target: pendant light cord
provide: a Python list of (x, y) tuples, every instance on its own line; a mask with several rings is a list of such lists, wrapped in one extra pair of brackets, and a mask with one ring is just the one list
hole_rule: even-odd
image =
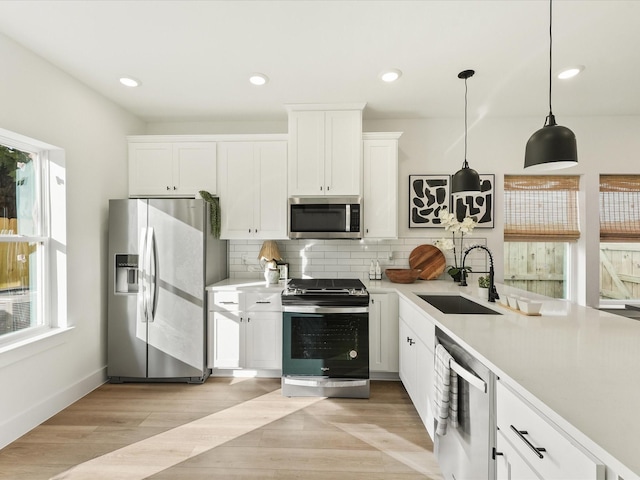
[(552, 116), (552, 100), (551, 102), (552, 94), (552, 44), (553, 40), (552, 35), (552, 0), (550, 0), (549, 3), (549, 115)]
[(465, 133), (464, 142), (464, 158), (463, 167), (467, 167), (468, 169), (467, 154), (467, 95), (468, 91), (467, 82), (467, 78), (464, 78), (465, 86), (465, 92), (464, 109), (465, 107), (464, 124)]

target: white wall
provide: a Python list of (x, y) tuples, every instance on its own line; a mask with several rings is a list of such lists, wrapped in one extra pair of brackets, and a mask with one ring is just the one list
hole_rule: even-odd
[[(582, 304), (597, 306), (599, 299), (599, 266), (598, 175), (602, 173), (640, 173), (636, 152), (640, 151), (640, 116), (608, 117), (565, 117), (557, 110), (557, 122), (573, 130), (577, 137), (579, 161), (576, 167), (549, 173), (581, 175), (581, 238), (575, 247), (577, 258), (575, 271), (571, 273), (573, 297)], [(433, 229), (408, 229), (408, 175), (413, 174), (452, 174), (461, 167), (464, 156), (464, 123), (462, 118), (421, 119), (364, 120), (363, 132), (402, 131), (399, 145), (399, 237), (409, 243), (434, 237)], [(503, 269), (502, 247), (503, 239), (503, 217), (502, 213), (503, 175), (508, 174), (530, 174), (523, 169), (525, 145), (530, 136), (544, 124), (546, 112), (542, 104), (540, 117), (502, 118), (487, 118), (470, 109), (469, 116), (468, 149), (467, 160), (479, 173), (496, 175), (495, 229), (476, 229), (474, 237), (486, 237), (488, 246), (495, 253), (496, 277), (501, 281)], [(261, 130), (271, 133), (286, 133), (286, 118), (275, 122), (188, 123), (184, 124), (162, 123), (147, 126), (147, 133), (161, 134), (178, 133), (257, 133)], [(244, 251), (243, 245), (234, 245), (240, 250)]]
[(106, 233), (108, 198), (127, 196), (127, 156), (126, 135), (144, 133), (144, 123), (27, 50), (0, 34), (0, 57), (2, 61), (2, 86), (0, 90), (0, 127), (63, 148), (66, 153), (67, 213), (68, 322), (74, 329), (58, 338), (25, 348), (19, 353), (11, 352), (0, 355), (0, 381), (3, 393), (0, 397), (0, 448), (24, 433), (104, 381), (106, 360)]

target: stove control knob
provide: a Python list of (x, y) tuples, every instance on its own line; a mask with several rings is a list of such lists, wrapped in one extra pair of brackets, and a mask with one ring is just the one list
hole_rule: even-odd
[(350, 358), (353, 359), (357, 358), (358, 354), (357, 351), (353, 350), (352, 349), (349, 353)]

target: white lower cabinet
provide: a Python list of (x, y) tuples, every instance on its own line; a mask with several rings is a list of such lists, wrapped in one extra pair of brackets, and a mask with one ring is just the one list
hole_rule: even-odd
[(400, 298), (399, 307), (399, 375), (417, 411), (431, 438), (434, 439), (434, 419), (432, 407), (433, 387), (435, 325), (429, 318), (412, 307), (409, 302)]
[(496, 449), (499, 453), (496, 457), (496, 478), (504, 480), (540, 480), (540, 478), (529, 464), (523, 458), (505, 437), (502, 431), (497, 431)]
[(398, 296), (394, 293), (370, 293), (369, 318), (369, 359), (371, 372), (398, 372)]
[(249, 293), (220, 291), (212, 293), (209, 312), (209, 356), (208, 367), (214, 369), (281, 369), (282, 357), (282, 321), (280, 293)]
[(498, 380), (496, 390), (497, 424), (498, 428), (497, 443), (497, 480), (543, 479), (548, 480), (605, 480), (605, 468), (602, 463), (567, 435), (526, 401), (502, 382)]

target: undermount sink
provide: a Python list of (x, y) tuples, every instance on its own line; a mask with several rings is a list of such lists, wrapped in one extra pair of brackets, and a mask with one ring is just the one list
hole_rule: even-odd
[(493, 315), (502, 315), (500, 313), (459, 295), (429, 294), (420, 294), (417, 296), (443, 313), (448, 314), (470, 314)]

